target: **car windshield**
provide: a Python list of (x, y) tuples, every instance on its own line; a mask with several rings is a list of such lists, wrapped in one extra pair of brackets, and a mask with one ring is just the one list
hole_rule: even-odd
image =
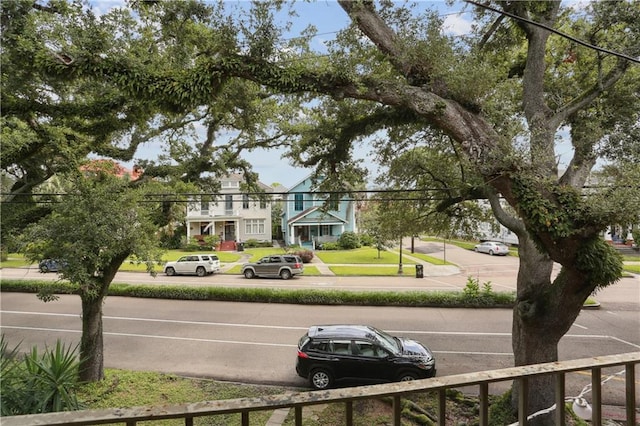
[(401, 352), (401, 348), (400, 344), (396, 338), (380, 330), (371, 327), (375, 331), (376, 339), (383, 347), (393, 354), (397, 354)]

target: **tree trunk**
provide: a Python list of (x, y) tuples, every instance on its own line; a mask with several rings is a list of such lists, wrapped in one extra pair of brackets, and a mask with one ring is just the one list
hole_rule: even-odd
[(82, 322), (83, 326), (80, 349), (80, 365), (79, 378), (81, 382), (93, 382), (102, 380), (104, 376), (104, 351), (103, 334), (102, 307), (110, 285), (120, 266), (129, 255), (130, 251), (126, 250), (113, 256), (108, 266), (94, 276), (93, 281), (81, 286), (82, 314)]
[(103, 329), (102, 315), (103, 297), (94, 297), (82, 295), (82, 333), (80, 349), (80, 361), (79, 378), (81, 382), (93, 382), (102, 380), (104, 377), (104, 372), (103, 368), (104, 364)]
[[(570, 328), (592, 290), (579, 284), (584, 277), (575, 270), (564, 268), (555, 280), (551, 281), (553, 262), (549, 257), (539, 252), (531, 240), (525, 236), (520, 238), (520, 263), (517, 281), (517, 297), (513, 312), (512, 343), (516, 366), (520, 366), (541, 363), (558, 361), (558, 344), (560, 340)], [(554, 378), (551, 374), (528, 380), (528, 415), (550, 407), (555, 403)], [(534, 417), (529, 424), (536, 425), (554, 425), (553, 413)], [(516, 409), (519, 394), (516, 381), (512, 389), (512, 403)]]

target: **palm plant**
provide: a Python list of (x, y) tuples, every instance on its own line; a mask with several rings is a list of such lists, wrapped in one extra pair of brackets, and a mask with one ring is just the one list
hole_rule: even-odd
[(78, 346), (72, 348), (65, 345), (58, 340), (54, 349), (46, 348), (42, 356), (38, 355), (37, 347), (33, 347), (30, 354), (24, 358), (29, 380), (29, 395), (36, 412), (49, 412), (77, 410), (79, 406), (75, 393), (75, 386), (77, 382), (79, 363), (77, 355)]
[(16, 415), (24, 413), (22, 406), (24, 400), (23, 396), (24, 386), (23, 376), (18, 359), (18, 351), (19, 347), (17, 346), (11, 350), (8, 349), (8, 344), (3, 333), (0, 339), (0, 395), (2, 395), (2, 402), (0, 405), (0, 415), (5, 416)]
[(0, 344), (1, 354), (0, 362), (2, 378), (1, 385), (2, 402), (1, 407), (2, 416), (76, 410), (80, 408), (75, 392), (78, 375), (79, 361), (77, 355), (78, 347), (68, 347), (58, 340), (54, 348), (46, 348), (41, 355), (36, 346), (20, 360), (18, 356), (19, 352), (17, 347), (12, 350), (7, 350), (7, 343), (3, 334)]

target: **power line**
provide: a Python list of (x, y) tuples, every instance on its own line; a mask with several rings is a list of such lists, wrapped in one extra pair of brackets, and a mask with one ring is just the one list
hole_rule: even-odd
[(496, 8), (492, 7), (487, 4), (478, 3), (472, 0), (464, 0), (465, 2), (509, 17), (516, 20), (521, 21), (546, 30), (590, 49), (605, 53), (636, 63), (640, 63), (640, 59), (629, 56), (625, 54), (614, 51), (596, 46), (564, 33), (546, 25), (536, 22)]

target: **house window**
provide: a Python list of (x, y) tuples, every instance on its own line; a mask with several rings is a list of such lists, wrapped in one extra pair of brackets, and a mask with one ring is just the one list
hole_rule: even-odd
[(296, 193), (298, 194), (294, 194), (294, 210), (297, 211), (302, 211), (303, 209), (303, 194), (302, 194)]
[(228, 212), (229, 211), (233, 210), (233, 196), (231, 195), (225, 195), (225, 208)]
[(320, 236), (328, 236), (332, 235), (331, 232), (331, 225), (322, 225), (320, 229)]
[(260, 208), (262, 209), (266, 209), (267, 207), (267, 201), (265, 199), (261, 199), (260, 202)]
[(245, 234), (249, 235), (252, 234), (265, 234), (265, 219), (245, 219)]
[(209, 202), (207, 201), (201, 201), (200, 206), (201, 214), (208, 214), (209, 206)]
[(249, 196), (247, 194), (243, 194), (243, 209), (249, 209)]

